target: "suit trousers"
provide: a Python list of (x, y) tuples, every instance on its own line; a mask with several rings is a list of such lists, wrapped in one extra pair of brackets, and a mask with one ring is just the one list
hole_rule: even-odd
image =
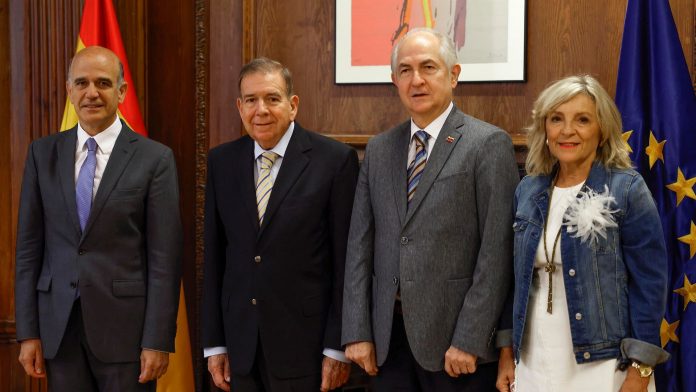
[(93, 391), (110, 392), (153, 392), (157, 389), (155, 381), (144, 384), (138, 382), (140, 371), (140, 362), (108, 363), (103, 362), (96, 358), (90, 349), (85, 336), (80, 300), (78, 298), (73, 305), (67, 327), (56, 356), (52, 359), (46, 361), (48, 388), (50, 392), (79, 391), (89, 392)]
[(259, 337), (253, 367), (248, 375), (231, 374), (231, 390), (235, 392), (293, 392), (318, 391), (321, 384), (321, 363), (317, 363), (317, 373), (305, 376), (294, 378), (279, 378), (274, 375), (271, 369), (269, 369), (263, 351), (261, 342)]
[(496, 391), (495, 385), (497, 374), (497, 362), (483, 364), (479, 364), (475, 373), (468, 375), (462, 375), (456, 378), (450, 377), (444, 370), (435, 372), (425, 370), (416, 361), (410, 349), (405, 330), (403, 317), (398, 305), (395, 309), (388, 355), (383, 365), (379, 367), (378, 375), (371, 379), (372, 389), (377, 392), (481, 392)]

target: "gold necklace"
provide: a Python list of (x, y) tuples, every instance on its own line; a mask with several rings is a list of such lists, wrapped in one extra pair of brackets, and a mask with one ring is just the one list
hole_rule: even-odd
[(549, 282), (547, 300), (547, 311), (550, 315), (552, 312), (553, 286), (552, 277), (556, 269), (554, 262), (556, 249), (561, 234), (562, 224), (559, 228), (556, 234), (550, 259), (549, 256), (546, 242), (547, 227), (550, 214), (552, 198), (557, 178), (554, 178), (549, 191), (549, 200), (546, 217), (543, 228), (542, 238), (544, 249), (544, 254), (546, 259), (545, 272), (547, 272), (549, 277)]

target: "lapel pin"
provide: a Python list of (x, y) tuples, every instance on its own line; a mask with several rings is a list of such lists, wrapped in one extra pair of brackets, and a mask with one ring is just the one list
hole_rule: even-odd
[(453, 143), (455, 139), (451, 136), (449, 136), (446, 138), (446, 142), (449, 143)]

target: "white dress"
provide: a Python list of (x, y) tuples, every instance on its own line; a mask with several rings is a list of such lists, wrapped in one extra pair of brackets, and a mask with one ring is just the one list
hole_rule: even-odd
[[(530, 292), (524, 336), (521, 345), (521, 357), (515, 372), (516, 385), (515, 392), (618, 392), (627, 373), (616, 369), (618, 359), (605, 359), (577, 365), (574, 357), (567, 304), (566, 299), (559, 239), (556, 249), (554, 261), (556, 269), (553, 275), (553, 291), (552, 314), (547, 313), (547, 299), (549, 278), (544, 269), (546, 262), (543, 243), (539, 243), (535, 259), (535, 277)], [(562, 222), (562, 218), (569, 203), (577, 194), (583, 183), (567, 188), (555, 187), (552, 198), (546, 236), (548, 253), (551, 258), (553, 244)], [(655, 391), (653, 377), (648, 391)]]

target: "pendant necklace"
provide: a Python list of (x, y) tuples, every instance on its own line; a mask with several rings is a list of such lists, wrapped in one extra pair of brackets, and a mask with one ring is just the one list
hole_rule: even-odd
[(547, 272), (549, 277), (549, 281), (547, 301), (547, 313), (551, 314), (552, 312), (553, 286), (552, 277), (556, 269), (554, 262), (557, 245), (560, 238), (561, 230), (563, 225), (560, 226), (556, 234), (550, 258), (547, 248), (547, 228), (551, 207), (553, 193), (557, 179), (557, 176), (550, 186), (548, 207), (546, 217), (543, 228), (543, 238), (542, 238), (544, 249), (544, 254), (546, 259), (545, 272)]

